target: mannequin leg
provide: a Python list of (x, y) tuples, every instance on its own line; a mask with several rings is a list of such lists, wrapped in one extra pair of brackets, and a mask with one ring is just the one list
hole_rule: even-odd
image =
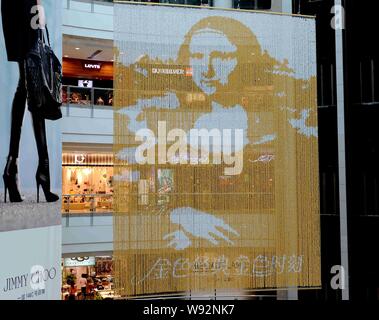
[(54, 202), (60, 199), (58, 196), (50, 191), (50, 179), (49, 162), (46, 132), (45, 119), (41, 117), (36, 113), (32, 113), (33, 126), (34, 134), (38, 152), (39, 159), (39, 163), (36, 175), (37, 189), (37, 202), (39, 202), (39, 186), (41, 186), (44, 192), (45, 196), (47, 202)]
[(4, 202), (6, 202), (7, 190), (9, 193), (11, 203), (12, 202), (23, 202), (18, 187), (18, 174), (17, 161), (19, 154), (19, 149), (22, 125), (26, 107), (26, 100), (27, 94), (25, 82), (24, 65), (20, 61), (19, 66), (19, 80), (13, 101), (11, 116), (11, 128), (9, 148), (9, 152), (3, 176), (5, 191), (4, 198)]
[(49, 163), (48, 152), (47, 144), (46, 131), (45, 119), (41, 118), (38, 114), (32, 113), (32, 117), (34, 134), (38, 153), (39, 160), (39, 164), (42, 164)]
[(19, 63), (19, 68), (20, 76), (18, 84), (14, 98), (12, 106), (11, 125), (11, 131), (9, 149), (9, 156), (13, 157), (13, 158), (17, 159), (19, 155), (19, 149), (22, 125), (26, 107), (26, 100), (27, 94), (25, 82), (24, 65), (21, 63)]

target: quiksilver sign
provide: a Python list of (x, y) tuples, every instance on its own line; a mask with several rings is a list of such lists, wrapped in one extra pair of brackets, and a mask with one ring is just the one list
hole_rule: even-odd
[(190, 68), (182, 69), (164, 68), (152, 68), (152, 74), (157, 74), (176, 75), (180, 75), (191, 76), (192, 74), (192, 69)]

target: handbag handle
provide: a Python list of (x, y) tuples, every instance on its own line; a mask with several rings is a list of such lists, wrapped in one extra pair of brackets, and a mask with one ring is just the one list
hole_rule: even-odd
[[(49, 32), (48, 30), (47, 23), (43, 29), (42, 28), (38, 28), (39, 32), (39, 38), (41, 39), (42, 43), (46, 44), (45, 38), (46, 40), (47, 37), (47, 45), (48, 43), (49, 47), (51, 47), (50, 40)], [(43, 30), (47, 31), (46, 32), (46, 39), (45, 36)]]

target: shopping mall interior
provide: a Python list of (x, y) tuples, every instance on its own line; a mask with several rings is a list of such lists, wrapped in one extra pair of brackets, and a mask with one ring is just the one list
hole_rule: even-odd
[[(318, 93), (321, 235), (321, 262), (322, 287), (315, 290), (299, 290), (295, 288), (248, 292), (248, 299), (266, 300), (342, 300), (343, 291), (330, 288), (331, 266), (339, 265), (345, 257), (349, 263), (349, 280), (350, 297), (356, 299), (379, 300), (379, 260), (375, 253), (377, 249), (379, 220), (379, 174), (377, 166), (379, 160), (377, 124), (379, 94), (378, 63), (378, 49), (368, 39), (367, 31), (378, 27), (374, 14), (378, 8), (378, 3), (364, 4), (354, 1), (344, 1), (346, 12), (345, 66), (347, 71), (345, 92), (347, 103), (345, 112), (346, 120), (347, 161), (346, 182), (339, 180), (338, 144), (340, 139), (338, 131), (337, 89), (335, 31), (330, 26), (334, 0), (254, 0), (250, 1), (222, 0), (206, 0), (172, 1), (147, 1), (149, 2), (221, 7), (264, 11), (286, 14), (300, 14), (316, 16)], [(70, 284), (75, 283), (79, 288), (83, 277), (92, 285), (84, 295), (79, 291), (77, 299), (114, 299), (113, 268), (114, 230), (113, 226), (114, 194), (113, 108), (114, 90), (114, 1), (86, 0), (62, 0), (63, 63), (62, 150), (62, 193), (61, 202), (62, 224), (62, 300), (68, 299)], [(341, 222), (341, 202), (339, 191), (342, 185), (348, 189), (347, 215), (349, 222), (345, 231)], [(164, 170), (157, 174), (157, 179), (163, 181), (159, 188), (161, 201), (165, 201), (166, 183)], [(204, 299), (225, 298), (225, 294), (215, 292), (203, 295)], [(341, 242), (341, 236), (346, 231), (349, 235), (348, 242)], [(372, 281), (362, 281), (363, 274), (371, 276)], [(188, 297), (188, 293), (181, 292), (178, 297)], [(229, 291), (230, 298), (235, 298), (235, 292)]]
[[(113, 93), (114, 57), (113, 42), (114, 38), (113, 21), (113, 1), (86, 1), (68, 0), (63, 2), (63, 117), (62, 132), (63, 136), (62, 147), (62, 217), (63, 235), (62, 270), (62, 299), (67, 298), (70, 280), (73, 274), (78, 287), (82, 275), (93, 278), (98, 298), (113, 298), (112, 267), (113, 237), (113, 123)], [(274, 11), (292, 13), (292, 4), (280, 1), (208, 1), (148, 1), (150, 2), (210, 6), (231, 6), (236, 8)], [(293, 292), (271, 292), (251, 293), (251, 297), (257, 299), (266, 298), (270, 299), (280, 297), (284, 299)], [(178, 295), (185, 296), (185, 292)], [(162, 185), (162, 190), (166, 187)]]

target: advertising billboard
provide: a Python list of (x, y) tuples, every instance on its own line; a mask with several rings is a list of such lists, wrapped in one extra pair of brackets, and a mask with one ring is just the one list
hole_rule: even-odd
[(61, 226), (50, 226), (52, 227), (38, 228), (8, 232), (0, 232), (1, 253), (0, 264), (0, 300), (60, 300), (61, 296), (61, 242), (62, 237)]
[(256, 290), (293, 287), (306, 288), (320, 286), (320, 254), (317, 109), (315, 20), (311, 18), (257, 12), (115, 3), (115, 49), (117, 53), (115, 64), (114, 134), (115, 174), (114, 264), (116, 289), (122, 295), (130, 296), (195, 290), (234, 289)]
[(60, 197), (61, 193), (62, 151), (61, 130), (59, 121), (49, 121), (37, 111), (36, 106), (28, 104), (28, 92), (26, 81), (24, 60), (38, 39), (39, 14), (45, 13), (46, 20), (49, 27), (51, 46), (58, 58), (61, 57), (62, 47), (61, 14), (63, 9), (52, 0), (43, 1), (43, 7), (36, 5), (35, 1), (15, 1), (0, 0), (1, 13), (0, 26), (0, 98), (2, 107), (0, 117), (0, 262), (0, 299), (20, 299), (24, 300), (47, 299), (60, 299), (61, 219), (61, 206)]

